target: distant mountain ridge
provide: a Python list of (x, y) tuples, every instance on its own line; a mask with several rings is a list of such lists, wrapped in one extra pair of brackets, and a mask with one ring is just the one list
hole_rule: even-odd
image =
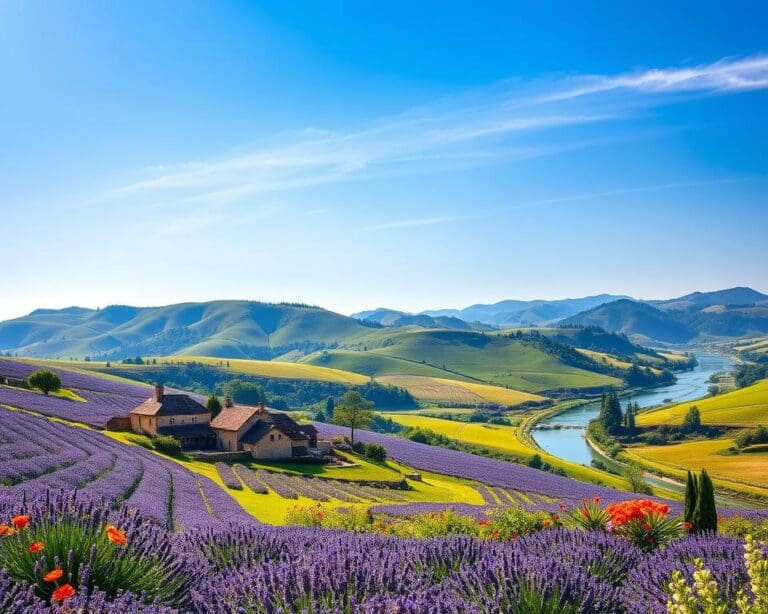
[(25, 316), (0, 323), (0, 352), (32, 357), (113, 359), (134, 356), (186, 354), (232, 358), (286, 359), (295, 360), (317, 351), (336, 348), (363, 349), (384, 344), (396, 332), (429, 329), (476, 333), (512, 328), (580, 325), (601, 327), (608, 331), (622, 333), (641, 345), (679, 344), (768, 334), (768, 296), (749, 288), (733, 288), (714, 292), (696, 293), (668, 300), (642, 301), (609, 294), (556, 301), (503, 301), (494, 305), (476, 305), (460, 310), (436, 310), (415, 314), (384, 308), (359, 313), (351, 317), (309, 305), (228, 300), (149, 307), (114, 305), (101, 309), (74, 307), (62, 309), (38, 309)]
[(371, 328), (355, 319), (316, 307), (291, 304), (272, 304), (249, 301), (212, 301), (203, 303), (187, 303), (158, 307), (139, 307), (116, 305), (97, 310), (75, 307), (58, 310), (45, 309), (33, 311), (26, 316), (0, 323), (0, 351), (35, 357), (99, 357), (104, 358), (185, 353), (195, 355), (270, 359), (297, 348), (308, 351), (336, 344), (341, 340), (349, 342), (370, 332)]
[(749, 288), (742, 287), (706, 293), (699, 292), (664, 301), (641, 302), (626, 299), (610, 302), (561, 320), (560, 325), (575, 325), (598, 326), (612, 332), (620, 332), (641, 343), (659, 342), (673, 344), (683, 344), (698, 341), (710, 341), (725, 338), (756, 336), (768, 333), (768, 296)]
[(383, 308), (355, 315), (392, 327), (398, 319), (392, 314), (407, 315), (414, 319), (424, 315), (433, 318), (451, 318), (486, 324), (500, 329), (518, 327), (562, 325), (576, 325), (597, 326), (612, 332), (623, 333), (642, 343), (657, 343), (680, 344), (724, 338), (760, 335), (768, 332), (768, 296), (746, 286), (709, 292), (696, 292), (676, 298), (661, 300), (639, 300), (628, 296), (605, 294), (574, 299), (521, 301), (507, 300), (492, 304), (478, 304), (462, 309), (445, 309), (427, 310), (418, 314), (411, 314)]

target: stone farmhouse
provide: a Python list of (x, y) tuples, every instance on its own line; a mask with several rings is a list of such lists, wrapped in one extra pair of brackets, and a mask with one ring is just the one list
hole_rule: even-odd
[(265, 407), (263, 403), (256, 406), (236, 405), (227, 397), (220, 413), (213, 419), (206, 407), (188, 395), (180, 393), (166, 393), (163, 385), (157, 385), (152, 396), (129, 413), (131, 431), (151, 436), (168, 435), (180, 440), (183, 449), (213, 449), (229, 452), (249, 452), (255, 459), (285, 459), (306, 457), (330, 450), (327, 442), (318, 442), (316, 428), (311, 425), (299, 425), (288, 414)]

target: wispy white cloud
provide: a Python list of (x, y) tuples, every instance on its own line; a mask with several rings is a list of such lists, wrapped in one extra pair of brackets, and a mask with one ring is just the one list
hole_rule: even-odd
[(611, 77), (603, 76), (587, 76), (574, 79), (570, 87), (541, 96), (538, 100), (542, 102), (555, 102), (617, 90), (630, 90), (650, 94), (696, 92), (733, 93), (768, 88), (768, 55), (760, 54), (748, 58), (738, 59), (723, 59), (714, 63), (681, 68), (652, 69), (634, 72)]
[(330, 131), (315, 127), (284, 134), (274, 142), (234, 156), (166, 165), (144, 170), (140, 179), (100, 195), (100, 200), (166, 203), (192, 207), (215, 207), (262, 195), (392, 174), (476, 164), (487, 164), (502, 160), (525, 159), (598, 143), (570, 130), (575, 127), (636, 117), (638, 108), (652, 106), (662, 94), (731, 93), (768, 87), (768, 54), (741, 59), (723, 59), (715, 63), (689, 67), (660, 68), (609, 76), (589, 76), (550, 81), (533, 96), (519, 82), (508, 81), (388, 118), (373, 120), (356, 129)]
[(467, 218), (457, 216), (453, 217), (448, 216), (444, 217), (437, 217), (421, 218), (403, 219), (386, 222), (365, 227), (364, 230), (385, 230), (418, 227), (437, 225), (458, 221)]

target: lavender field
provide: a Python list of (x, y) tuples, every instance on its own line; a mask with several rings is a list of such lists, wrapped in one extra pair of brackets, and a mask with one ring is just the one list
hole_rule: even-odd
[[(748, 581), (741, 539), (711, 535), (678, 539), (666, 548), (648, 554), (620, 538), (609, 534), (559, 529), (544, 530), (510, 542), (486, 542), (466, 537), (414, 540), (304, 528), (277, 528), (260, 525), (219, 525), (173, 534), (122, 506), (108, 506), (85, 496), (56, 495), (24, 501), (7, 489), (0, 494), (0, 517), (4, 520), (23, 513), (31, 526), (66, 522), (98, 535), (104, 526), (114, 523), (126, 534), (126, 544), (119, 557), (133, 553), (161, 564), (160, 585), (146, 584), (143, 596), (118, 583), (107, 588), (89, 580), (106, 563), (97, 559), (61, 561), (68, 573), (83, 580), (66, 603), (66, 611), (211, 614), (244, 612), (267, 613), (310, 612), (320, 614), (344, 612), (373, 614), (551, 612), (598, 614), (662, 614), (667, 611), (668, 583), (675, 569), (691, 581), (694, 558), (701, 557), (726, 599), (733, 600), (739, 587)], [(0, 568), (0, 611), (11, 614), (60, 613), (64, 610), (41, 599), (32, 581), (17, 578)], [(547, 609), (517, 609), (535, 594)]]
[(191, 473), (173, 461), (167, 460), (140, 447), (124, 445), (93, 430), (68, 426), (22, 412), (0, 408), (0, 422), (2, 429), (0, 444), (0, 482), (4, 491), (17, 496), (22, 494), (31, 495), (49, 490), (72, 490), (104, 499), (115, 505), (122, 502), (137, 509), (146, 517), (170, 529), (182, 530), (224, 522), (256, 522), (237, 503), (209, 479)]
[[(60, 377), (63, 387), (70, 389), (86, 400), (85, 403), (57, 397), (43, 395), (38, 392), (0, 385), (0, 405), (29, 410), (50, 416), (83, 423), (102, 428), (109, 419), (118, 416), (124, 416), (150, 395), (149, 388), (117, 380), (56, 368), (49, 368)], [(23, 380), (39, 368), (39, 365), (0, 358), (0, 383), (6, 378), (13, 380)]]

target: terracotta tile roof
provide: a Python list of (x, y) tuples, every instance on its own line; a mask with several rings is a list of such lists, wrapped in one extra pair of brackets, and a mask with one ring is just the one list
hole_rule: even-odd
[(187, 395), (183, 394), (165, 394), (159, 402), (153, 396), (130, 412), (132, 414), (152, 416), (167, 416), (184, 415), (209, 414), (207, 408)]
[(211, 422), (211, 428), (232, 431), (236, 431), (243, 427), (248, 420), (257, 412), (259, 408), (254, 406), (238, 405), (234, 405), (230, 407), (224, 407), (221, 411)]

